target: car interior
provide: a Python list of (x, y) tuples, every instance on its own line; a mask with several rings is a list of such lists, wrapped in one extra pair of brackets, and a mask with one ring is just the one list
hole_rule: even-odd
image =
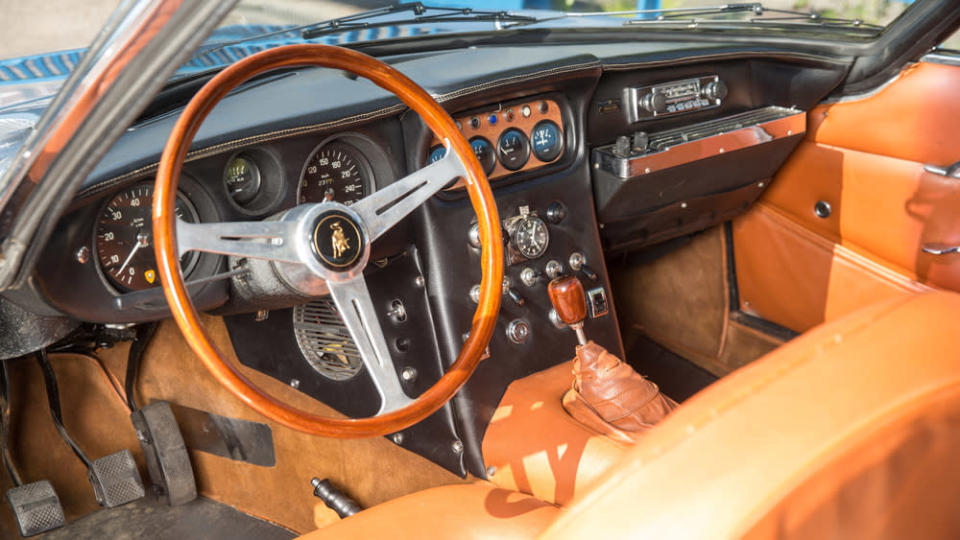
[[(957, 28), (958, 10), (921, 1), (897, 34), (845, 47), (813, 37), (786, 41), (720, 33), (698, 35), (590, 33), (491, 40), (431, 36), (429, 50), (388, 43), (357, 49), (327, 45), (291, 45), (248, 56), (212, 76), (181, 79), (158, 93), (88, 174), (38, 254), (28, 280), (0, 296), (3, 489), (11, 509), (0, 510), (0, 534), (8, 539), (43, 529), (28, 506), (56, 500), (64, 527), (46, 533), (50, 538), (123, 537), (281, 538), (400, 537), (951, 537), (959, 530), (960, 469), (955, 464), (960, 418), (960, 296), (960, 185), (957, 180), (960, 55), (933, 49)], [(31, 496), (21, 489), (43, 479), (52, 490)]]

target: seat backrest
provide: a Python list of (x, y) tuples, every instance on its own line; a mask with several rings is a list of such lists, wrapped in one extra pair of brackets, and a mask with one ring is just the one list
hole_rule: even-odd
[(960, 459), (960, 299), (958, 294), (935, 292), (882, 302), (815, 329), (702, 391), (664, 420), (543, 534), (547, 538), (693, 538), (960, 537)]

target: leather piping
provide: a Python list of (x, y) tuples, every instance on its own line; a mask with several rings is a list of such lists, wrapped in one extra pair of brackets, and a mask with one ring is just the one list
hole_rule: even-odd
[[(266, 142), (298, 135), (324, 131), (337, 127), (353, 125), (372, 120), (388, 117), (401, 112), (408, 108), (403, 104), (400, 103), (373, 111), (323, 123), (284, 129), (246, 137), (190, 151), (185, 158), (186, 163), (242, 147), (250, 144)], [(492, 88), (554, 75), (601, 67), (600, 60), (549, 69), (527, 74), (516, 75), (474, 85), (439, 95), (431, 94), (437, 102), (444, 103), (460, 97)], [(79, 192), (75, 198), (80, 198), (95, 195), (125, 181), (156, 172), (160, 162), (155, 162), (96, 184)]]

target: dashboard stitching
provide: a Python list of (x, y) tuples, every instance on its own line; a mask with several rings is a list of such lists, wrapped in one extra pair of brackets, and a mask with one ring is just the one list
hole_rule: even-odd
[[(264, 142), (296, 135), (300, 135), (389, 116), (407, 109), (406, 105), (400, 103), (389, 107), (333, 121), (275, 131), (226, 142), (192, 151), (187, 154), (185, 163), (250, 144)], [(590, 67), (600, 67), (600, 60), (548, 69), (532, 73), (512, 76), (463, 88), (458, 90), (433, 96), (439, 102), (446, 102), (459, 97), (498, 86), (555, 74), (577, 71)], [(97, 184), (78, 193), (78, 198), (97, 194), (127, 180), (154, 172), (158, 169), (159, 162), (147, 165)]]

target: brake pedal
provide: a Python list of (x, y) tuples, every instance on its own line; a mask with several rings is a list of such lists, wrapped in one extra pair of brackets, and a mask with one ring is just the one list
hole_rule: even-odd
[(29, 537), (61, 527), (65, 525), (65, 516), (59, 498), (48, 480), (41, 480), (9, 489), (6, 493), (6, 499), (13, 513), (22, 536)]
[(88, 470), (88, 477), (93, 487), (97, 503), (107, 508), (111, 508), (131, 502), (145, 496), (145, 490), (131, 452), (126, 449), (94, 460)]
[(131, 418), (143, 451), (152, 483), (160, 491), (159, 495), (171, 506), (183, 504), (196, 499), (197, 493), (194, 475), (188, 452), (178, 424), (169, 403), (165, 401), (158, 401), (132, 412)]

